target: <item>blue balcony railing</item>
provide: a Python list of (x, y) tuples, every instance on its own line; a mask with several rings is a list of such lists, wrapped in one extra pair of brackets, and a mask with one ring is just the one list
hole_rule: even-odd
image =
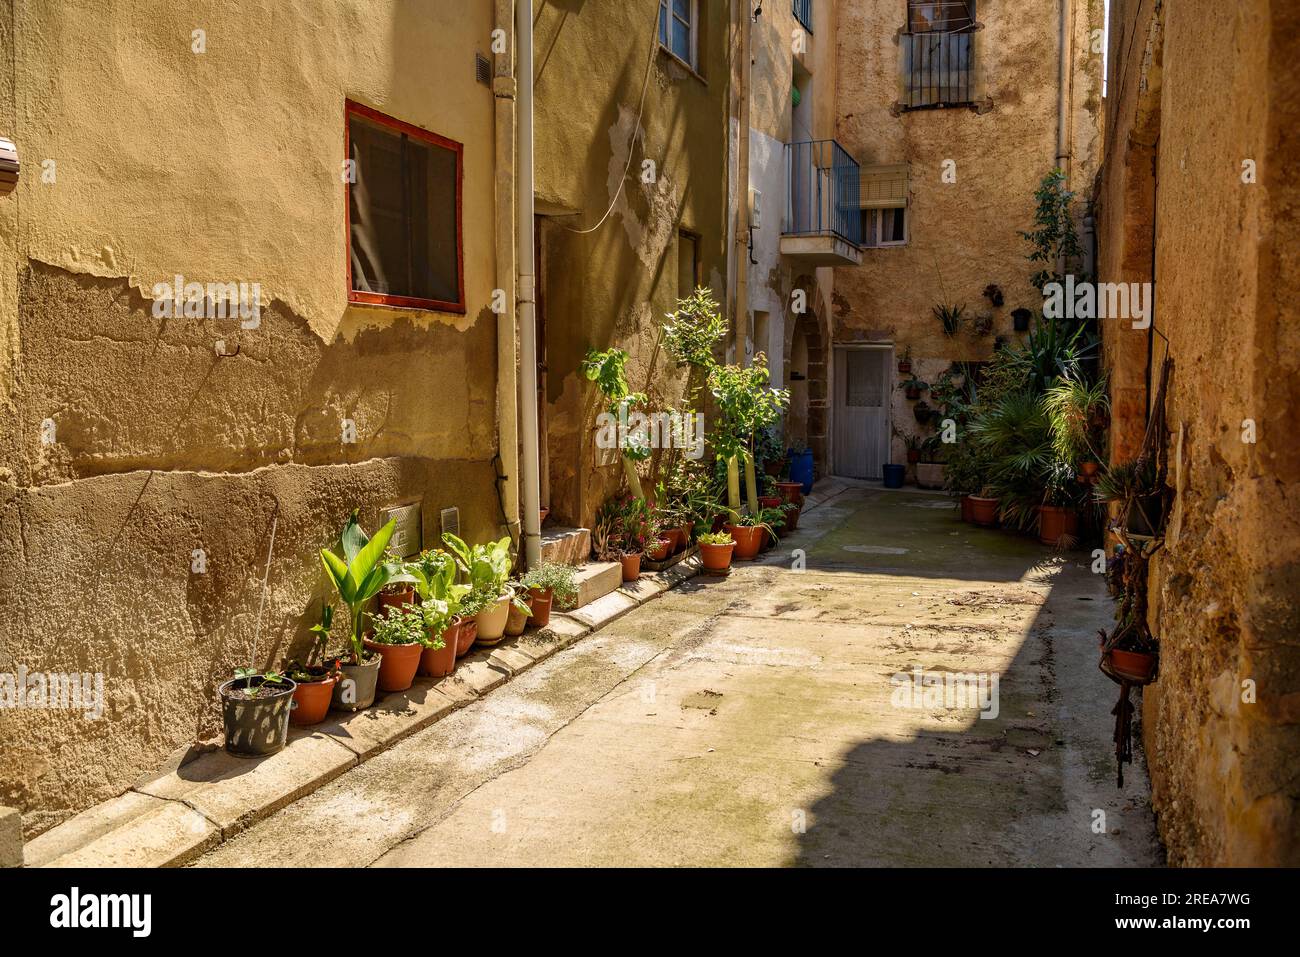
[(784, 234), (797, 236), (833, 235), (855, 246), (862, 245), (862, 224), (860, 212), (860, 167), (857, 161), (834, 139), (794, 143), (785, 145), (786, 185)]
[(813, 33), (813, 19), (812, 0), (793, 0), (793, 12), (796, 19), (809, 33)]

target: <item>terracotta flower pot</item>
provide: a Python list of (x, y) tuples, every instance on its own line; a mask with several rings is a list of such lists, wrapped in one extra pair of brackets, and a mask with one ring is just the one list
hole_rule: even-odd
[(793, 508), (784, 508), (785, 524), (783, 531), (788, 532), (796, 530), (798, 526), (799, 517), (801, 513), (801, 508), (797, 507)]
[(690, 531), (691, 527), (688, 523), (671, 529), (665, 530), (665, 534), (671, 533), (673, 541), (669, 555), (674, 554), (681, 551), (689, 545), (690, 539)]
[(622, 569), (622, 580), (625, 582), (635, 581), (640, 577), (642, 554), (638, 553), (626, 554), (621, 557)]
[(658, 539), (648, 546), (645, 553), (648, 558), (653, 561), (659, 562), (663, 561), (673, 553), (675, 537), (669, 537), (665, 536)]
[(986, 527), (991, 527), (997, 525), (998, 498), (987, 498), (973, 495), (969, 496), (971, 513), (971, 520), (974, 524)]
[[(505, 631), (505, 635), (515, 637), (523, 634), (531, 612), (531, 607), (527, 610), (522, 610), (516, 607), (512, 600), (509, 605), (509, 609)], [(527, 604), (531, 605), (531, 597), (525, 597), (521, 599)]]
[(377, 682), (378, 690), (386, 692), (400, 692), (410, 688), (420, 663), (423, 646), (416, 642), (398, 645), (380, 644), (367, 639), (363, 642), (367, 648), (378, 653), (381, 660)]
[(727, 527), (736, 545), (733, 557), (737, 560), (752, 560), (756, 558), (763, 545), (767, 530), (758, 526), (740, 526), (732, 524)]
[(444, 630), (442, 635), (443, 647), (439, 649), (426, 647), (422, 649), (417, 673), (422, 676), (438, 678), (450, 675), (455, 668), (457, 645), (457, 634), (452, 633), (453, 625), (448, 625)]
[(973, 513), (972, 496), (968, 494), (963, 494), (960, 500), (960, 513), (961, 521), (969, 523), (974, 523)]
[(1112, 649), (1108, 652), (1110, 669), (1120, 677), (1136, 683), (1144, 684), (1149, 682), (1155, 670), (1156, 662), (1156, 656), (1150, 653)]
[(736, 548), (736, 542), (725, 544), (715, 544), (701, 543), (700, 548), (701, 559), (704, 570), (716, 572), (726, 571), (731, 565), (733, 554)]
[(480, 611), (475, 617), (477, 624), (477, 643), (486, 646), (496, 645), (504, 635), (509, 616), (510, 600), (508, 595), (502, 595), (497, 600)]
[(401, 607), (414, 604), (415, 598), (414, 586), (408, 585), (397, 591), (389, 592), (381, 592), (378, 597), (379, 601), (379, 614), (382, 616), (388, 608)]
[(789, 503), (801, 504), (803, 499), (802, 488), (802, 484), (798, 482), (777, 482), (776, 485), (780, 497), (784, 502)]
[(1075, 510), (1065, 507), (1043, 505), (1039, 510), (1039, 540), (1044, 545), (1057, 546), (1063, 537), (1076, 538), (1078, 531), (1078, 515)]
[(457, 659), (467, 654), (476, 642), (478, 623), (476, 617), (461, 622), (457, 638), (456, 653)]
[(1080, 469), (1081, 472), (1084, 476), (1089, 477), (1096, 475), (1099, 469), (1099, 463), (1095, 461), (1086, 461), (1081, 464)]
[(909, 387), (905, 389), (905, 397), (909, 400), (914, 401), (919, 399), (921, 394), (921, 390), (913, 387)]
[(910, 360), (899, 360), (897, 366), (899, 374), (906, 374), (911, 372), (912, 368), (912, 364)]
[(531, 613), (528, 619), (528, 625), (534, 627), (546, 627), (549, 623), (553, 601), (553, 589), (546, 589), (530, 588), (529, 593), (531, 597)]
[(907, 460), (909, 464), (917, 464), (920, 460), (920, 451), (915, 449), (907, 449)]
[(323, 680), (310, 682), (298, 682), (294, 693), (292, 710), (290, 716), (290, 723), (295, 726), (309, 726), (323, 721), (329, 710), (334, 688), (338, 680), (338, 675), (331, 675)]
[(760, 496), (758, 500), (760, 508), (765, 509), (772, 509), (779, 508), (782, 503), (782, 499), (778, 496)]

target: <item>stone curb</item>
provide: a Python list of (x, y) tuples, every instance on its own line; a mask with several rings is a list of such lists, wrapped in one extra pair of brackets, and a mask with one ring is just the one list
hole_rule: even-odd
[(571, 612), (553, 615), (549, 627), (469, 653), (447, 679), (418, 679), (409, 691), (384, 696), (374, 707), (351, 715), (332, 712), (323, 724), (291, 731), (289, 745), (276, 755), (260, 760), (234, 757), (222, 750), (209, 751), (171, 771), (164, 771), (140, 783), (118, 797), (89, 808), (28, 842), (24, 850), (25, 867), (160, 867), (184, 865), (261, 820), (465, 705), (472, 703), (519, 674), (699, 573), (699, 560), (695, 556), (662, 571), (645, 573), (642, 578)]

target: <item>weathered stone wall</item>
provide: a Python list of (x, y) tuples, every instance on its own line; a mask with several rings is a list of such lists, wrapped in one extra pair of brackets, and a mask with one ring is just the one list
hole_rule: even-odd
[[(1293, 172), (1300, 104), (1300, 10), (1290, 3), (1255, 0), (1234, 4), (1129, 0), (1112, 7), (1112, 112), (1117, 135), (1109, 143), (1101, 189), (1102, 280), (1142, 275), (1142, 232), (1154, 225), (1154, 270), (1157, 286), (1153, 361), (1172, 355), (1174, 366), (1166, 403), (1171, 483), (1176, 495), (1164, 549), (1152, 567), (1150, 623), (1162, 646), (1159, 680), (1144, 693), (1145, 743), (1159, 825), (1172, 862), (1187, 866), (1300, 864), (1300, 787), (1295, 776), (1300, 745), (1300, 487), (1300, 450), (1291, 419), (1300, 397), (1300, 336), (1295, 323), (1298, 199)], [(1107, 350), (1108, 366), (1133, 389), (1146, 345), (1122, 329)], [(1115, 419), (1117, 452), (1136, 449), (1143, 423), (1133, 412)], [(1256, 164), (1257, 181), (1242, 181), (1246, 160)], [(1143, 169), (1154, 158), (1154, 183)]]
[[(92, 722), (71, 711), (15, 710), (0, 714), (0, 803), (22, 807), (29, 834), (120, 791), (173, 755), (221, 730), (215, 688), (238, 665), (268, 666), (305, 649), (327, 587), (316, 550), (330, 543), (353, 507), (371, 529), (386, 505), (419, 503), (426, 544), (438, 541), (440, 508), (460, 506), (462, 531), (472, 539), (502, 534), (496, 480), (496, 319), (488, 309), (494, 283), (492, 92), (474, 80), (474, 52), (490, 44), (491, 4), (466, 5), (452, 18), (411, 4), (335, 1), (322, 13), (283, 5), (200, 5), (92, 0), (63, 4), (7, 0), (0, 7), (0, 133), (16, 140), (24, 166), (19, 189), (0, 201), (0, 410), (9, 426), (0, 432), (0, 671), (103, 673), (105, 716)], [(355, 99), (465, 144), (464, 226), (467, 315), (349, 306), (345, 287), (344, 98)], [(263, 298), (259, 325), (243, 330), (235, 320), (155, 319), (146, 293), (178, 272), (194, 282), (260, 282)], [(275, 533), (260, 641), (252, 648), (272, 525)], [(356, 443), (343, 442), (343, 419), (355, 423)], [(206, 51), (192, 51), (195, 29), (205, 30)], [(45, 159), (56, 161), (54, 179), (41, 178)], [(336, 619), (336, 645), (346, 629), (346, 612)]]
[[(535, 42), (538, 53), (536, 112), (537, 212), (541, 219), (540, 309), (544, 319), (548, 475), (544, 481), (554, 519), (569, 524), (589, 523), (598, 507), (623, 479), (617, 459), (595, 446), (595, 415), (604, 407), (597, 391), (577, 370), (588, 348), (628, 350), (627, 376), (633, 389), (648, 392), (654, 410), (677, 406), (686, 382), (662, 349), (659, 328), (678, 298), (679, 231), (697, 236), (698, 278), (725, 305), (728, 45), (730, 30), (727, 4), (700, 3), (704, 24), (699, 40), (699, 71), (692, 71), (657, 46), (657, 0), (638, 0), (624, 4), (536, 5)], [(637, 113), (650, 57), (650, 78), (639, 123)], [(598, 223), (613, 205), (601, 228), (583, 234)]]
[[(975, 98), (979, 107), (898, 111), (891, 109), (900, 96), (900, 51), (896, 34), (905, 26), (905, 4), (872, 0), (847, 0), (839, 5), (837, 137), (862, 165), (909, 163), (908, 245), (864, 250), (862, 266), (836, 268), (834, 328), (835, 342), (892, 342), (898, 354), (911, 347), (915, 369), (924, 379), (956, 360), (983, 360), (991, 356), (996, 336), (1015, 337), (1011, 312), (1018, 307), (1039, 311), (1043, 302), (1028, 280), (1037, 269), (1025, 258), (1030, 249), (1018, 232), (1032, 228), (1038, 182), (1057, 165), (1059, 0), (979, 0), (976, 18), (983, 27), (974, 33)], [(1100, 159), (1102, 57), (1095, 33), (1104, 27), (1103, 0), (1076, 0), (1072, 5), (1073, 60), (1069, 114), (1072, 164), (1071, 187), (1087, 198)], [(932, 310), (940, 303), (966, 306), (967, 326), (955, 337), (946, 336)], [(916, 430), (910, 404), (897, 389), (893, 401), (893, 420), (904, 431)], [(991, 334), (973, 335), (968, 320), (985, 312), (995, 318)], [(982, 294), (990, 283), (1002, 287), (1006, 304), (996, 310)], [(943, 182), (944, 162), (953, 160), (956, 182)], [(902, 462), (902, 442), (894, 438), (894, 461)]]

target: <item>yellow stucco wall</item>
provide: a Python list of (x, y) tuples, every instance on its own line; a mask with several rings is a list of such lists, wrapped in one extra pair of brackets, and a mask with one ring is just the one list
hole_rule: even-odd
[[(615, 463), (605, 465), (594, 442), (597, 392), (576, 370), (588, 348), (622, 347), (630, 353), (627, 374), (634, 389), (649, 391), (654, 409), (670, 408), (683, 393), (684, 379), (659, 348), (659, 328), (678, 298), (678, 237), (682, 229), (698, 236), (699, 278), (725, 304), (728, 45), (729, 5), (717, 0), (699, 4), (706, 21), (699, 47), (700, 70), (691, 71), (657, 47), (657, 0), (617, 3), (556, 4), (535, 2), (537, 213), (547, 216), (541, 227), (540, 297), (545, 326), (549, 504), (557, 521), (573, 524), (589, 522), (602, 500), (616, 488), (622, 473)], [(650, 69), (643, 113), (636, 123), (648, 62)], [(583, 235), (570, 230), (594, 227), (613, 205), (601, 228)], [(646, 160), (654, 164), (652, 183), (645, 180)]]
[[(0, 133), (17, 141), (24, 172), (17, 193), (1, 200), (0, 391), (8, 427), (0, 437), (0, 670), (104, 673), (106, 716), (91, 722), (69, 712), (17, 711), (0, 723), (0, 803), (20, 806), (30, 833), (123, 789), (170, 757), (220, 732), (215, 688), (237, 664), (265, 666), (305, 650), (326, 586), (317, 555), (355, 506), (371, 528), (385, 505), (420, 504), (426, 545), (438, 541), (440, 508), (459, 506), (463, 533), (474, 539), (502, 534), (496, 482), (496, 318), (488, 309), (494, 282), (494, 94), (474, 78), (474, 52), (489, 53), (493, 18), (491, 2), (170, 3), (163, 0), (8, 0), (0, 5)], [(346, 305), (343, 104), (348, 97), (464, 144), (464, 316)], [(178, 272), (191, 282), (260, 282), (264, 305), (259, 328), (243, 330), (229, 320), (154, 319), (147, 294)], [(274, 526), (275, 538), (260, 642), (254, 651), (261, 580)], [(341, 440), (344, 418), (356, 423), (356, 443)], [(206, 52), (193, 53), (193, 30), (205, 30)], [(41, 182), (44, 159), (56, 162), (56, 180)], [(202, 549), (207, 570), (194, 572), (192, 555)], [(217, 339), (238, 356), (218, 358)]]

